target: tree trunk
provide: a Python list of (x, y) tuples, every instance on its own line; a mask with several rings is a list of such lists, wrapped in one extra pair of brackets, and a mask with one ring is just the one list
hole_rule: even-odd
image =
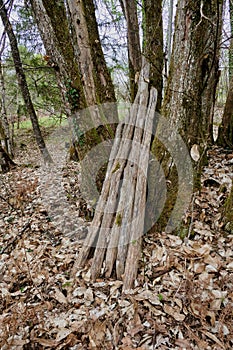
[(162, 0), (157, 1), (151, 0), (144, 0), (143, 2), (144, 20), (143, 18), (144, 35), (143, 39), (144, 45), (143, 51), (145, 56), (151, 65), (150, 80), (150, 85), (155, 87), (158, 91), (157, 111), (160, 111), (162, 102), (163, 76), (164, 55), (163, 50), (163, 34), (162, 11)]
[(231, 234), (233, 234), (233, 183), (232, 181), (231, 191), (225, 205), (225, 223), (226, 223), (225, 227), (227, 231)]
[(88, 106), (83, 85), (81, 78), (80, 70), (72, 40), (65, 6), (63, 1), (45, 0), (30, 0), (35, 18), (49, 59), (49, 64), (55, 67), (57, 76), (66, 105), (66, 112), (71, 121), (70, 125), (73, 133), (72, 141), (72, 145), (70, 149), (70, 155), (74, 147), (76, 152), (71, 154), (77, 154), (77, 159), (73, 160), (80, 160), (84, 158), (90, 145), (92, 146), (100, 142), (101, 138), (93, 127), (89, 134), (85, 134), (86, 126), (90, 124), (89, 113), (87, 117), (88, 123), (84, 118), (80, 118), (80, 111), (85, 110)]
[[(87, 107), (87, 105), (81, 80), (79, 66), (78, 66), (70, 34), (69, 24), (67, 20), (66, 11), (63, 1), (56, 1), (50, 0), (46, 1), (38, 0), (30, 0), (31, 7), (42, 39), (45, 47), (49, 65), (53, 66), (58, 77), (59, 84), (66, 107), (67, 116), (71, 115), (71, 110), (82, 109)], [(72, 89), (74, 90), (72, 94)]]
[(7, 172), (13, 167), (16, 165), (13, 161), (9, 155), (4, 149), (1, 145), (1, 142), (0, 145), (0, 167), (2, 172)]
[[(194, 182), (195, 188), (199, 188), (200, 175), (202, 167), (206, 158), (205, 156), (208, 145), (212, 142), (212, 121), (214, 108), (216, 88), (219, 76), (219, 53), (222, 18), (222, 3), (216, 0), (208, 1), (200, 1), (178, 0), (173, 47), (168, 82), (163, 102), (162, 113), (168, 120), (168, 126), (173, 130), (172, 134), (179, 134), (183, 139), (186, 145), (186, 148), (193, 158), (193, 162)], [(170, 152), (166, 149), (166, 145), (155, 139), (152, 146), (152, 152), (161, 164), (168, 183), (167, 199), (162, 213), (155, 229), (161, 230), (165, 229), (176, 201), (179, 190), (179, 175)], [(153, 205), (153, 195), (149, 202)]]
[(24, 100), (25, 105), (27, 109), (27, 112), (31, 120), (34, 133), (36, 141), (43, 158), (46, 163), (53, 162), (46, 147), (39, 125), (38, 120), (31, 98), (22, 64), (18, 48), (17, 41), (7, 14), (7, 11), (5, 6), (3, 0), (0, 0), (0, 15), (6, 32), (8, 36), (10, 42), (11, 50), (15, 68), (19, 86)]
[(229, 77), (230, 79), (229, 84), (229, 88), (225, 104), (222, 121), (220, 126), (218, 132), (217, 144), (223, 147), (233, 147), (233, 5), (232, 0), (229, 0), (230, 25), (231, 29), (231, 35), (229, 53)]
[(7, 153), (11, 156), (13, 156), (13, 142), (8, 121), (6, 109), (6, 94), (4, 78), (1, 61), (1, 56), (0, 58), (0, 92), (1, 98), (0, 107), (1, 105), (0, 114), (0, 129), (2, 132), (0, 131), (1, 139), (3, 140), (5, 149)]
[(82, 177), (82, 191), (85, 195), (85, 199), (91, 200), (93, 187), (96, 195), (96, 182), (100, 190), (104, 179), (105, 173), (104, 165), (97, 175), (92, 172), (93, 166), (93, 159), (89, 156), (92, 149), (95, 150), (100, 144), (97, 159), (103, 159), (107, 162), (109, 155), (110, 147), (106, 147), (105, 139), (114, 138), (115, 126), (118, 120), (113, 85), (104, 58), (99, 37), (95, 16), (93, 1), (67, 1), (67, 9), (64, 4), (64, 1), (46, 0), (30, 0), (35, 18), (45, 46), (47, 55), (51, 58), (51, 63), (55, 68), (62, 88), (63, 94), (68, 100), (67, 108), (73, 135), (73, 141), (70, 150), (70, 155), (77, 155), (76, 160), (81, 161)]
[(93, 0), (67, 0), (71, 17), (71, 24), (74, 28), (76, 34), (76, 38), (79, 50), (79, 54), (78, 56), (81, 73), (85, 91), (86, 98), (88, 105), (101, 104), (108, 102), (116, 102), (114, 88), (109, 71), (108, 71), (102, 49), (95, 15), (95, 10)]
[(230, 82), (229, 89), (225, 105), (223, 115), (221, 126), (219, 128), (218, 135), (217, 144), (223, 147), (228, 147), (232, 148), (233, 146), (233, 75)]
[(167, 89), (165, 95), (163, 110), (163, 114), (171, 119), (180, 131), (190, 150), (194, 144), (199, 145), (201, 150), (205, 149), (207, 143), (211, 142), (212, 138), (212, 121), (215, 99), (216, 88), (219, 76), (219, 48), (222, 20), (222, 3), (216, 0), (208, 1), (197, 1), (179, 0), (177, 10), (174, 41), (169, 80)]
[[(46, 59), (49, 65), (54, 66), (58, 83), (64, 103), (67, 116), (71, 121), (70, 125), (73, 133), (72, 138), (72, 144), (70, 148), (70, 157), (74, 160), (79, 160), (85, 157), (88, 149), (88, 145), (94, 145), (102, 140), (93, 127), (87, 136), (79, 130), (85, 129), (85, 125), (80, 125), (83, 119), (83, 117), (77, 126), (77, 120), (79, 116), (79, 111), (87, 109), (87, 104), (80, 73), (79, 67), (72, 40), (70, 36), (70, 29), (66, 14), (66, 10), (63, 1), (59, 1), (50, 0), (46, 1), (38, 0), (30, 0), (31, 8), (41, 36), (44, 45), (46, 50)], [(87, 124), (90, 124), (90, 118), (88, 118)]]
[(221, 32), (222, 14), (222, 7), (217, 0), (213, 1), (201, 1), (191, 2), (184, 0), (178, 2), (173, 52), (170, 73), (169, 82), (165, 96), (163, 111), (165, 115), (169, 117), (179, 129), (190, 150), (194, 144), (199, 145), (202, 150), (206, 148), (207, 143), (211, 142), (212, 136), (212, 121), (215, 99), (216, 88), (219, 76), (219, 45)]
[[(146, 57), (149, 61), (151, 65), (149, 81), (150, 81), (150, 85), (156, 88), (158, 92), (158, 97), (156, 109), (160, 113), (162, 103), (163, 77), (164, 56), (163, 51), (163, 32), (162, 9), (162, 1), (144, 0), (143, 3), (143, 44), (143, 48)], [(150, 190), (147, 195), (147, 202), (145, 220), (145, 231), (149, 230), (153, 226), (157, 213), (157, 209), (161, 204), (162, 196), (159, 200), (157, 193), (160, 173), (157, 168), (155, 159), (151, 157), (148, 172), (148, 186)], [(154, 140), (152, 146), (156, 143)], [(157, 140), (157, 139), (154, 135), (154, 139)]]
[[(90, 19), (89, 17), (93, 16), (93, 9), (90, 2), (85, 2), (85, 6), (79, 2), (72, 1), (68, 1), (68, 8), (72, 21), (70, 25), (67, 16), (67, 9), (65, 8), (64, 1), (44, 0), (30, 0), (33, 12), (46, 49), (46, 53), (50, 58), (52, 63), (57, 69), (57, 73), (62, 86), (63, 94), (69, 100), (68, 110), (68, 115), (72, 116), (72, 121), (74, 128), (75, 145), (79, 159), (83, 159), (88, 151), (97, 144), (110, 135), (113, 136), (115, 127), (108, 127), (108, 117), (111, 123), (117, 121), (116, 105), (108, 107), (107, 102), (115, 102), (115, 97), (113, 87), (104, 59), (101, 47), (96, 24), (95, 17)], [(98, 107), (97, 111), (92, 108), (85, 111), (88, 107), (101, 103), (104, 105)], [(90, 20), (90, 22), (91, 29), (87, 29), (87, 21)], [(92, 36), (90, 40), (88, 30), (92, 30)], [(96, 53), (96, 57), (92, 56)], [(82, 116), (86, 113), (86, 117)], [(95, 127), (99, 127), (97, 131)], [(82, 115), (80, 118), (80, 111)]]
[[(105, 60), (102, 49), (95, 14), (95, 10), (93, 0), (67, 0), (71, 21), (71, 27), (76, 35), (73, 41), (77, 43), (77, 47), (76, 52), (78, 52), (77, 58), (79, 65), (82, 78), (82, 82), (88, 107), (90, 106), (99, 105), (96, 109), (90, 108), (89, 111), (93, 123), (93, 127), (98, 127), (98, 134), (102, 142), (105, 139), (114, 137), (116, 127), (115, 125), (118, 121), (115, 95), (114, 88)], [(103, 148), (102, 152), (106, 153), (106, 159), (109, 155), (108, 150)], [(105, 172), (99, 177), (103, 180), (98, 181), (103, 182)]]
[(129, 70), (130, 90), (131, 102), (133, 102), (136, 96), (137, 91), (137, 87), (139, 75), (141, 68), (141, 56), (140, 39), (138, 19), (137, 12), (137, 4), (135, 0), (121, 0), (120, 2), (127, 24), (127, 30), (128, 52)]
[(165, 75), (167, 79), (168, 75), (172, 51), (172, 42), (173, 20), (173, 16), (174, 0), (170, 0), (168, 7), (169, 14), (168, 19), (167, 33), (166, 42), (166, 54), (165, 71)]
[(174, 0), (170, 0), (169, 7), (169, 16), (168, 21), (167, 38), (167, 51), (168, 63), (170, 63), (171, 56), (172, 50), (172, 28), (173, 16)]
[(231, 36), (230, 42), (229, 55), (229, 75), (230, 81), (233, 75), (233, 4), (232, 0), (229, 0), (229, 10), (230, 18)]

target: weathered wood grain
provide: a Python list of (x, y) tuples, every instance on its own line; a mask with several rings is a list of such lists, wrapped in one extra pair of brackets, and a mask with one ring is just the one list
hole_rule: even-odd
[(142, 237), (144, 232), (144, 221), (146, 202), (147, 175), (151, 141), (155, 111), (157, 100), (157, 91), (154, 87), (149, 90), (149, 64), (144, 60), (140, 77), (137, 95), (127, 117), (118, 125), (115, 138), (110, 156), (106, 176), (98, 203), (96, 208), (95, 215), (82, 249), (73, 269), (74, 274), (78, 267), (83, 267), (93, 246), (95, 249), (91, 267), (91, 275), (92, 279), (96, 279), (104, 269), (104, 274), (109, 278), (115, 268), (117, 278), (124, 280), (123, 290), (131, 288), (136, 277), (138, 262), (140, 255)]

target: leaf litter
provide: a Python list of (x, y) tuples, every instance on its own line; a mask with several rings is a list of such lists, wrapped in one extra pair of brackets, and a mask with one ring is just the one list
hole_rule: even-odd
[[(76, 226), (64, 230), (65, 224), (58, 226), (56, 215), (52, 219), (41, 195), (40, 169), (37, 165), (38, 154), (24, 154), (25, 159), (34, 159), (36, 163), (20, 166), (6, 174), (0, 174), (0, 283), (1, 293), (0, 310), (0, 349), (7, 349), (79, 349), (122, 350), (205, 349), (216, 350), (233, 348), (233, 231), (227, 231), (224, 219), (224, 204), (229, 193), (233, 175), (233, 155), (214, 147), (209, 153), (209, 165), (204, 169), (201, 191), (194, 195), (193, 202), (183, 221), (190, 222), (188, 236), (181, 237), (163, 233), (145, 235), (138, 277), (134, 289), (122, 294), (122, 281), (100, 278), (94, 282), (90, 280), (90, 264), (78, 271), (75, 280), (70, 277), (71, 270), (88, 228), (90, 213), (79, 195), (79, 165), (71, 161), (61, 170), (63, 193), (67, 198), (69, 205), (66, 215), (74, 215)], [(53, 196), (58, 195), (56, 185)]]

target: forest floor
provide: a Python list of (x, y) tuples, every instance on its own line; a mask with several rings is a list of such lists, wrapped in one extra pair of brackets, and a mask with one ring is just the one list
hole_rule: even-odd
[(233, 349), (233, 233), (224, 221), (224, 204), (229, 193), (233, 174), (233, 153), (216, 148), (209, 150), (209, 165), (204, 169), (201, 191), (194, 196), (185, 220), (191, 221), (187, 237), (180, 237), (162, 233), (150, 234), (145, 235), (139, 273), (134, 289), (126, 293), (122, 293), (122, 282), (118, 280), (100, 278), (94, 282), (90, 281), (89, 262), (84, 269), (78, 271), (75, 279), (71, 279), (70, 272), (86, 234), (89, 223), (87, 219), (91, 214), (79, 197), (79, 165), (74, 162), (67, 162), (66, 156), (60, 157), (57, 148), (54, 154), (61, 158), (56, 168), (50, 169), (43, 166), (36, 147), (30, 132), (20, 132), (16, 140), (17, 146), (16, 159), (17, 167), (8, 173), (0, 175), (0, 335), (0, 349), (57, 349), (142, 350), (167, 349), (178, 350), (185, 349), (216, 350)]

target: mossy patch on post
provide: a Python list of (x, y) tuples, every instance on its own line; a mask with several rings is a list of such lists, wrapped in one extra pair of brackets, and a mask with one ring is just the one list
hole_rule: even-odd
[(122, 216), (119, 212), (116, 217), (115, 224), (120, 227), (122, 223)]

